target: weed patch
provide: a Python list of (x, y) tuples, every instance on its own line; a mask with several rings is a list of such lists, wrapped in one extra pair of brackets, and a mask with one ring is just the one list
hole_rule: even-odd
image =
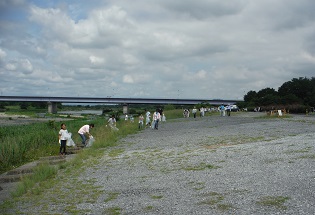
[(300, 159), (315, 159), (315, 154), (309, 154), (311, 155), (306, 155), (298, 157)]
[(121, 214), (121, 209), (118, 207), (109, 207), (111, 208), (107, 208), (104, 210), (104, 214), (111, 215), (117, 215)]
[(118, 192), (110, 192), (109, 194), (108, 192), (108, 197), (103, 201), (106, 202), (107, 202), (117, 199), (117, 198), (119, 194)]
[(301, 153), (305, 153), (309, 152), (312, 148), (313, 147), (306, 147), (306, 148), (298, 150), (290, 150), (285, 152), (286, 154)]
[(269, 206), (278, 208), (283, 210), (287, 208), (284, 204), (286, 201), (290, 199), (289, 197), (277, 196), (264, 196), (258, 201), (256, 203), (263, 206)]
[(242, 136), (225, 136), (223, 140), (221, 137), (210, 137), (211, 141), (205, 144), (205, 148), (210, 149), (217, 149), (217, 148), (230, 146), (248, 143), (262, 141), (266, 140), (265, 139), (265, 137), (261, 136), (256, 137)]
[(212, 192), (204, 194), (201, 196), (207, 199), (198, 203), (202, 205), (207, 205), (214, 209), (216, 209), (222, 211), (227, 211), (235, 208), (233, 205), (229, 204), (227, 204), (223, 203), (224, 199), (224, 195), (216, 192)]
[(164, 196), (156, 195), (152, 195), (151, 198), (154, 199), (162, 199), (163, 197)]

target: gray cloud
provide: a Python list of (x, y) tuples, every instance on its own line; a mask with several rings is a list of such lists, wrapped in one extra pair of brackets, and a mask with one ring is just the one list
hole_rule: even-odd
[(132, 1), (114, 0), (105, 2), (94, 0), (92, 5), (89, 1), (61, 2), (43, 2), (39, 4), (22, 1), (17, 6), (8, 1), (0, 5), (1, 10), (10, 11), (1, 15), (0, 26), (0, 76), (0, 88), (4, 95), (34, 95), (45, 94), (50, 95), (105, 96), (130, 97), (207, 98), (241, 99), (245, 92), (269, 87), (277, 89), (281, 84), (294, 78), (312, 75), (315, 68), (314, 41), (314, 27), (313, 2), (309, 0), (296, 1), (242, 0), (227, 2), (216, 0), (188, 1), (154, 1), (140, 0)]

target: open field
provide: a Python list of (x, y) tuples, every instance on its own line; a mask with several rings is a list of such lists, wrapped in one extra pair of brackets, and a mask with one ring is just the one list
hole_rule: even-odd
[(26, 195), (18, 199), (6, 212), (10, 214), (20, 213), (25, 214), (314, 214), (315, 207), (315, 117), (294, 115), (287, 118), (266, 118), (260, 113), (243, 113), (225, 117), (213, 116), (194, 119), (182, 119), (172, 120), (160, 125), (159, 130), (146, 129), (134, 135), (130, 135), (120, 140), (117, 146), (104, 150), (104, 152), (92, 159), (86, 160), (84, 168), (60, 171), (54, 182), (54, 186), (35, 196)]

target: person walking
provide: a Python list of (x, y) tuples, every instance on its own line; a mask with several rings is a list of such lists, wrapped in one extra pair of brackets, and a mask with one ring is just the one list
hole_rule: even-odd
[(78, 133), (80, 136), (82, 140), (82, 146), (85, 147), (86, 143), (85, 144), (86, 140), (86, 136), (84, 135), (88, 135), (89, 137), (92, 136), (89, 131), (90, 131), (90, 129), (94, 128), (94, 124), (88, 124), (83, 126), (79, 129)]
[(228, 105), (227, 108), (227, 116), (230, 116), (231, 112), (231, 105)]
[(139, 116), (139, 124), (138, 128), (141, 129), (143, 128), (143, 124), (144, 118), (142, 114)]
[(196, 117), (197, 110), (195, 106), (192, 110), (193, 116), (195, 119)]
[(221, 104), (220, 108), (219, 106), (220, 116), (225, 116), (225, 108), (223, 104)]
[(151, 118), (151, 114), (148, 110), (146, 113), (146, 126), (150, 126), (149, 127), (151, 126), (150, 116)]
[(200, 117), (204, 117), (204, 114), (205, 110), (202, 106), (200, 109)]
[(158, 110), (156, 110), (153, 115), (154, 125), (154, 129), (157, 129), (158, 131), (158, 124), (161, 117), (161, 116)]
[(166, 117), (164, 113), (162, 115), (162, 122), (166, 122)]
[(67, 141), (70, 136), (70, 135), (67, 130), (66, 127), (66, 126), (63, 122), (61, 125), (61, 128), (59, 132), (59, 137), (60, 149), (59, 151), (60, 155), (66, 155), (66, 145)]

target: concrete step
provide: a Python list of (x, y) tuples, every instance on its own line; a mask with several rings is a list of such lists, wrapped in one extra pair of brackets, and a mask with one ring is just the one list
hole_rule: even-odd
[(51, 165), (55, 165), (60, 164), (66, 162), (66, 155), (59, 155), (57, 156), (41, 157), (38, 161), (37, 165), (39, 165), (46, 162)]
[(33, 171), (33, 167), (29, 167), (31, 168), (19, 168), (11, 170), (7, 172), (7, 175), (14, 175), (23, 174), (32, 173)]
[(39, 158), (39, 162), (47, 161), (60, 160), (65, 159), (65, 156), (61, 155), (56, 155), (58, 156), (54, 156), (42, 157)]
[(19, 181), (24, 177), (32, 175), (32, 173), (23, 173), (25, 174), (21, 174), (7, 175), (1, 175), (0, 178), (0, 183), (10, 183)]
[(66, 162), (66, 160), (64, 157), (63, 159), (55, 160), (50, 160), (37, 162), (39, 163), (36, 165), (39, 165), (43, 163), (48, 162), (49, 165), (56, 165), (61, 164)]

